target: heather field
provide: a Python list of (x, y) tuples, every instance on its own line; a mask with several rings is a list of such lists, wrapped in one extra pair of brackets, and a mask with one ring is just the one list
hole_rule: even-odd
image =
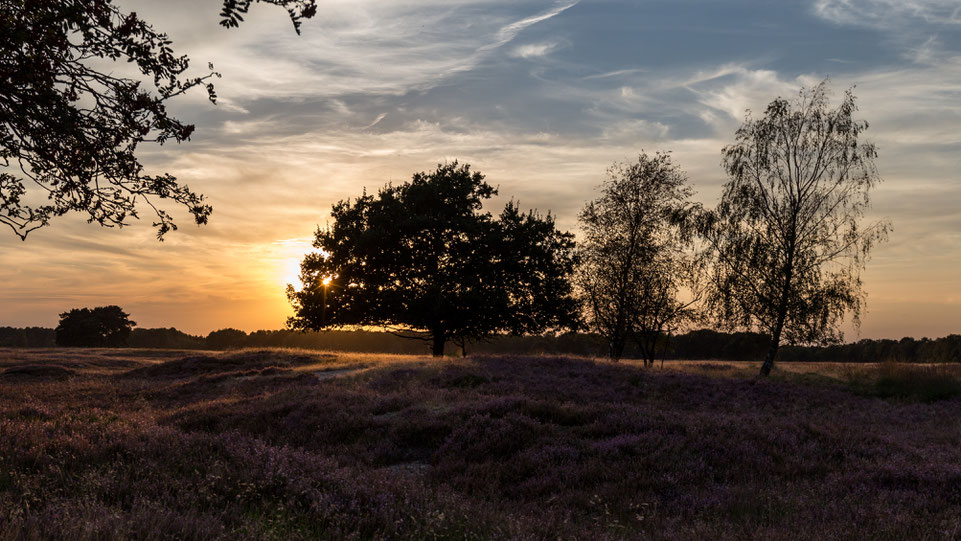
[(292, 350), (251, 350), (224, 353), (171, 351), (0, 349), (0, 538), (5, 539), (709, 539), (947, 539), (961, 537), (961, 402), (957, 370), (934, 367), (819, 365), (784, 365), (767, 380), (755, 380), (756, 365), (718, 362), (672, 363), (657, 369), (578, 358), (500, 356), (437, 360), (425, 357), (330, 354)]

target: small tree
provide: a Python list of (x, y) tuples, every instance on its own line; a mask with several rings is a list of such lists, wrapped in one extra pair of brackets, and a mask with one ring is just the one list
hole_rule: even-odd
[[(89, 221), (105, 226), (121, 226), (137, 216), (138, 203), (146, 205), (155, 213), (158, 238), (176, 227), (171, 215), (154, 205), (157, 199), (167, 199), (184, 207), (199, 225), (207, 222), (212, 209), (203, 198), (169, 174), (147, 175), (136, 154), (141, 143), (188, 140), (195, 127), (173, 118), (166, 109), (168, 100), (199, 86), (205, 88), (212, 102), (216, 97), (210, 78), (216, 74), (188, 77), (189, 58), (175, 55), (169, 39), (133, 13), (124, 13), (108, 0), (3, 0), (0, 4), (0, 212), (0, 222), (24, 240), (30, 232), (71, 211), (85, 213)], [(259, 0), (285, 7), (297, 29), (302, 18), (316, 14), (314, 0)], [(222, 25), (236, 27), (253, 0), (223, 0)], [(119, 76), (111, 69), (103, 69), (104, 62), (124, 60), (140, 73), (137, 79)]]
[(848, 313), (858, 325), (865, 297), (860, 274), (874, 244), (885, 239), (890, 226), (885, 221), (862, 227), (860, 222), (869, 204), (869, 190), (880, 181), (874, 165), (877, 149), (859, 138), (869, 124), (854, 120), (855, 97), (849, 89), (837, 109), (829, 109), (826, 83), (801, 91), (796, 101), (779, 98), (770, 103), (761, 119), (748, 118), (735, 134), (736, 142), (723, 150), (723, 164), (730, 178), (716, 210), (702, 214), (699, 227), (712, 251), (713, 265), (708, 306), (724, 326), (762, 331), (770, 336), (770, 347), (761, 369), (761, 375), (769, 374), (781, 342), (828, 344), (841, 340), (840, 325)]
[(483, 201), (497, 194), (480, 173), (456, 162), (441, 165), (432, 173), (416, 173), (410, 183), (382, 188), (376, 196), (366, 194), (352, 201), (337, 202), (332, 211), (333, 225), (325, 230), (317, 229), (314, 246), (323, 252), (307, 255), (301, 266), (302, 291), (288, 285), (288, 296), (296, 312), (287, 324), (301, 330), (349, 326), (379, 326), (401, 336), (431, 341), (434, 356), (443, 355), (448, 340), (462, 344), (498, 333), (535, 333), (573, 325), (576, 308), (569, 279), (574, 267), (572, 234), (558, 231), (550, 214), (543, 217), (532, 211), (521, 212), (515, 203), (508, 203), (498, 219), (481, 212)]
[(93, 309), (85, 308), (74, 309), (60, 314), (60, 320), (56, 330), (56, 345), (68, 347), (123, 347), (127, 345), (127, 339), (136, 323), (129, 320), (129, 314), (125, 313), (119, 306), (112, 305)]
[(665, 334), (692, 315), (693, 300), (679, 300), (679, 291), (687, 285), (692, 292), (696, 273), (696, 259), (691, 249), (690, 204), (687, 200), (693, 193), (680, 169), (672, 163), (668, 153), (659, 153), (652, 157), (642, 153), (635, 163), (613, 165), (608, 171), (609, 178), (602, 186), (602, 196), (586, 205), (579, 218), (585, 237), (578, 250), (581, 262), (577, 280), (587, 308), (587, 320), (593, 330), (608, 340), (608, 356), (615, 360), (620, 358), (628, 341), (636, 341), (647, 365), (653, 364), (659, 345), (665, 345)]

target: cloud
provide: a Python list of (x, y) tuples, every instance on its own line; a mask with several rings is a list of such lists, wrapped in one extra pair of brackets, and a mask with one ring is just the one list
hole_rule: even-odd
[[(958, 39), (961, 35), (961, 8), (956, 0), (816, 0), (813, 6), (814, 14), (834, 24), (873, 29), (884, 33), (902, 52), (903, 57), (915, 63), (933, 65), (961, 54)], [(941, 39), (943, 34), (950, 39)]]
[(534, 43), (521, 45), (515, 48), (511, 51), (510, 55), (514, 57), (527, 59), (538, 58), (546, 56), (556, 49), (559, 44), (555, 41), (550, 41), (548, 42)]
[(498, 39), (493, 43), (483, 46), (479, 50), (485, 51), (502, 46), (510, 42), (523, 30), (535, 24), (545, 21), (558, 15), (578, 4), (578, 0), (568, 2), (559, 4), (554, 7), (543, 12), (511, 23), (501, 28), (497, 35)]
[[(429, 89), (456, 74), (471, 70), (530, 27), (552, 19), (576, 5), (576, 1), (554, 3), (544, 0), (467, 2), (426, 0), (407, 2), (341, 1), (325, 2), (322, 15), (305, 22), (302, 35), (296, 36), (276, 16), (283, 15), (282, 11), (262, 11), (250, 16), (243, 26), (215, 42), (199, 42), (189, 51), (193, 57), (212, 61), (224, 77), (218, 83), (218, 93), (240, 102), (268, 98), (301, 99), (334, 98), (348, 93), (394, 95)], [(225, 50), (232, 49), (242, 54), (225, 54)], [(537, 45), (525, 50), (537, 53)]]
[(911, 20), (921, 21), (928, 24), (942, 26), (952, 26), (961, 25), (961, 9), (956, 0), (815, 0), (814, 11), (818, 16), (837, 24), (864, 26), (885, 29), (903, 28)]
[(381, 113), (369, 124), (364, 129), (368, 129), (372, 128), (378, 124), (388, 116), (388, 114), (386, 113)]
[(610, 78), (634, 75), (647, 72), (649, 70), (643, 69), (638, 69), (624, 69), (607, 72), (583, 77), (584, 80), (589, 80)]

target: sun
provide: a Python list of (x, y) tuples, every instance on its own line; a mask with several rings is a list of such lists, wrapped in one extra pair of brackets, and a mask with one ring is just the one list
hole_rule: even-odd
[(302, 282), (300, 278), (300, 270), (301, 258), (291, 259), (283, 263), (283, 279), (285, 285), (289, 284), (295, 287), (302, 287)]
[[(273, 262), (270, 280), (282, 280), (284, 285), (291, 285), (298, 290), (302, 289), (305, 285), (301, 279), (301, 265), (305, 258), (312, 255), (319, 255), (325, 260), (330, 257), (330, 253), (320, 248), (313, 247), (310, 239), (304, 238), (274, 240), (271, 252)], [(322, 280), (321, 284), (326, 287), (330, 285), (334, 276)]]

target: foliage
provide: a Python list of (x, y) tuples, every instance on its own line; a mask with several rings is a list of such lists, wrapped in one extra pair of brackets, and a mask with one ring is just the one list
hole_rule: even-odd
[(689, 360), (708, 359), (743, 361), (755, 360), (767, 351), (769, 344), (769, 337), (759, 333), (747, 332), (724, 333), (708, 329), (698, 329), (673, 337), (667, 354), (668, 358)]
[(129, 320), (129, 314), (125, 313), (118, 305), (90, 308), (77, 308), (60, 314), (59, 324), (55, 330), (56, 334), (56, 345), (67, 347), (122, 347), (127, 345), (127, 340), (136, 323)]
[(497, 220), (481, 211), (484, 200), (497, 194), (480, 173), (456, 162), (440, 165), (435, 172), (414, 174), (412, 181), (399, 186), (387, 185), (376, 196), (365, 194), (353, 201), (341, 201), (332, 207), (333, 227), (317, 230), (314, 245), (320, 252), (306, 255), (301, 267), (302, 291), (288, 285), (288, 296), (296, 311), (288, 325), (301, 330), (348, 326), (382, 326), (398, 333), (431, 341), (434, 355), (443, 355), (445, 342), (482, 339), (497, 333), (536, 333), (572, 325), (576, 307), (569, 280), (574, 265), (572, 235), (558, 231), (550, 214), (544, 218), (533, 211), (522, 213), (513, 202), (507, 204)]
[(961, 335), (954, 334), (935, 339), (926, 338), (916, 339), (907, 336), (899, 340), (885, 339), (863, 339), (853, 343), (823, 347), (785, 347), (779, 355), (782, 360), (795, 361), (868, 362), (872, 363), (889, 361), (902, 363), (921, 362), (961, 363)]
[(55, 333), (54, 329), (38, 327), (15, 328), (13, 327), (0, 327), (0, 347), (51, 347), (55, 346)]
[(280, 6), (286, 9), (297, 33), (300, 34), (300, 28), (303, 19), (313, 17), (317, 12), (316, 0), (223, 0), (223, 6), (220, 15), (222, 19), (220, 24), (226, 28), (237, 27), (250, 7), (255, 2), (261, 2)]
[(230, 349), (244, 347), (246, 344), (247, 333), (238, 329), (228, 328), (213, 331), (206, 336), (205, 343), (206, 347), (213, 349)]
[(717, 209), (701, 215), (700, 228), (712, 252), (713, 268), (708, 306), (720, 322), (730, 327), (761, 330), (771, 337), (771, 345), (761, 372), (767, 375), (782, 340), (792, 343), (835, 343), (841, 339), (840, 324), (848, 313), (858, 323), (865, 297), (859, 275), (874, 245), (885, 238), (890, 225), (879, 222), (863, 228), (860, 221), (869, 205), (869, 192), (880, 180), (874, 165), (875, 145), (859, 140), (868, 123), (852, 118), (856, 110), (854, 94), (848, 90), (838, 108), (829, 109), (826, 82), (802, 91), (795, 102), (779, 98), (770, 103), (761, 119), (748, 118), (735, 134), (736, 142), (724, 149), (724, 165), (729, 177)]
[(681, 287), (695, 289), (698, 270), (697, 258), (691, 249), (690, 197), (693, 193), (684, 175), (665, 152), (652, 157), (642, 153), (635, 163), (614, 164), (608, 171), (609, 178), (602, 186), (602, 196), (586, 205), (579, 217), (585, 238), (578, 248), (580, 260), (578, 284), (584, 298), (589, 325), (609, 341), (608, 355), (613, 359), (620, 358), (629, 339), (637, 341), (647, 364), (652, 364), (663, 335), (693, 317), (693, 300), (679, 300)]
[(204, 337), (194, 336), (190, 335), (171, 327), (172, 328), (152, 328), (148, 329), (140, 328), (133, 329), (128, 340), (128, 346), (135, 348), (191, 349), (203, 349), (205, 345)]
[[(23, 240), (32, 231), (49, 224), (52, 219), (73, 211), (87, 214), (87, 220), (107, 227), (122, 226), (138, 216), (138, 203), (145, 204), (155, 213), (158, 239), (177, 227), (170, 213), (156, 206), (155, 199), (167, 199), (185, 208), (199, 225), (206, 223), (212, 210), (203, 198), (169, 174), (147, 175), (136, 153), (140, 144), (188, 141), (195, 128), (169, 115), (166, 102), (197, 87), (204, 87), (211, 102), (217, 98), (211, 81), (214, 71), (202, 76), (188, 76), (189, 59), (174, 53), (170, 39), (133, 13), (124, 13), (109, 0), (11, 0), (0, 3), (0, 157), (0, 221)], [(316, 10), (313, 0), (261, 0), (286, 7), (296, 27), (302, 18), (312, 16)], [(252, 0), (224, 0), (224, 26), (235, 26)], [(127, 77), (120, 66), (109, 67), (122, 61), (131, 68)]]

